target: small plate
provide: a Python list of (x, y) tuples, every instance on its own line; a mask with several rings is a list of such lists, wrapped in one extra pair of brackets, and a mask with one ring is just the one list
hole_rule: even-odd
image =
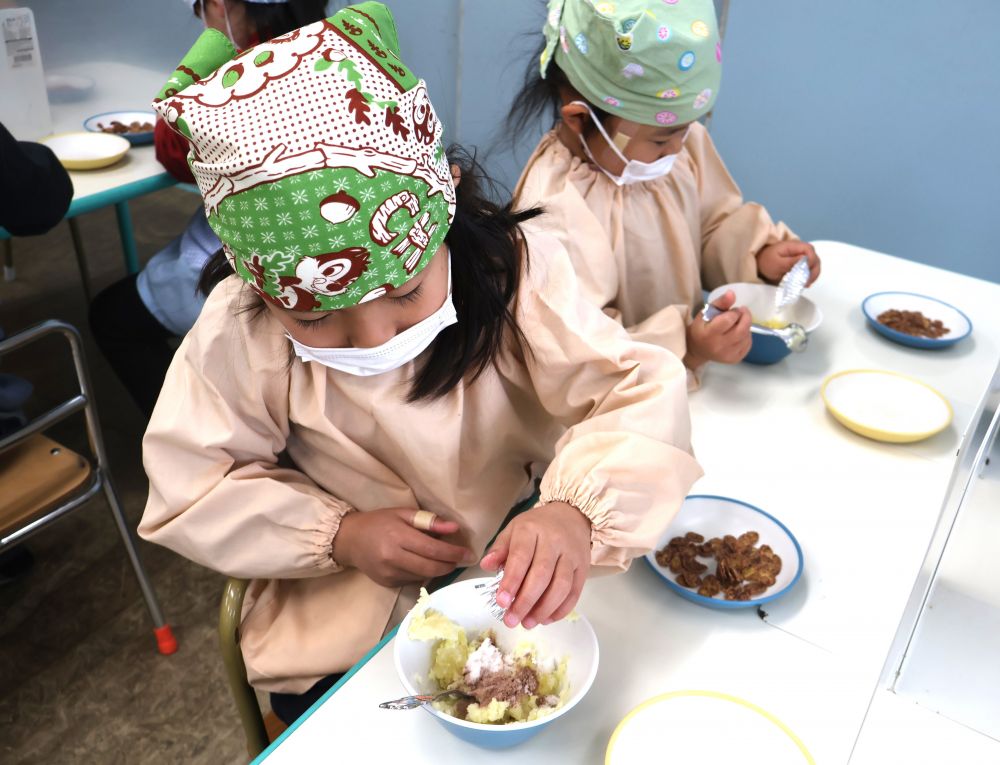
[[(802, 574), (803, 558), (800, 546), (794, 536), (780, 521), (757, 507), (735, 499), (711, 495), (691, 495), (685, 499), (680, 510), (658, 542), (656, 548), (645, 556), (647, 563), (662, 577), (669, 587), (682, 597), (698, 604), (717, 609), (733, 609), (754, 607), (776, 599), (792, 588)], [(729, 601), (720, 595), (713, 598), (700, 595), (693, 589), (683, 587), (676, 583), (676, 575), (655, 561), (656, 552), (666, 546), (670, 539), (692, 531), (701, 534), (706, 540), (730, 534), (736, 536), (748, 531), (757, 531), (760, 537), (757, 546), (768, 544), (782, 560), (782, 568), (774, 584), (760, 597), (745, 601)], [(713, 564), (703, 559), (711, 569)]]
[[(893, 341), (907, 346), (925, 349), (937, 349), (952, 346), (972, 333), (972, 324), (969, 318), (960, 310), (949, 304), (931, 297), (915, 293), (903, 292), (879, 292), (868, 296), (862, 303), (862, 310), (867, 320), (875, 331)], [(949, 329), (949, 333), (939, 338), (929, 338), (910, 335), (890, 328), (878, 322), (877, 317), (883, 312), (890, 309), (918, 311), (930, 319), (939, 320)]]
[(840, 372), (827, 378), (821, 388), (821, 395), (828, 410), (844, 426), (859, 434), (876, 440), (894, 443), (916, 442), (931, 437), (948, 427), (953, 417), (952, 407), (944, 396), (929, 386), (915, 379), (893, 372), (865, 369)]
[(72, 132), (49, 136), (39, 141), (51, 149), (65, 168), (72, 170), (96, 169), (108, 166), (120, 160), (128, 151), (131, 144), (120, 136), (100, 133)]
[[(153, 111), (117, 111), (103, 113), (87, 118), (83, 123), (84, 129), (90, 132), (106, 134), (98, 125), (108, 125), (114, 120), (127, 126), (134, 122), (147, 123), (155, 126), (156, 116)], [(142, 145), (152, 143), (154, 138), (154, 130), (150, 130), (136, 133), (109, 133), (113, 135), (118, 135), (127, 140), (133, 145)]]
[[(635, 708), (619, 723), (609, 741), (604, 765), (630, 765), (668, 760), (677, 763), (730, 763), (765, 762), (769, 765), (815, 765), (815, 760), (799, 737), (784, 723), (767, 711), (739, 697), (708, 690), (680, 690), (654, 697)], [(668, 757), (655, 757), (656, 752), (667, 753)]]

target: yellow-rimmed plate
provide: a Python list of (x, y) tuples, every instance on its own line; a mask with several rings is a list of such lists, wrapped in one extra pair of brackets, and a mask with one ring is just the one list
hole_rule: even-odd
[(66, 169), (76, 170), (99, 169), (113, 164), (121, 159), (128, 151), (131, 145), (127, 140), (117, 135), (100, 133), (82, 132), (71, 132), (49, 136), (39, 141), (51, 149)]
[(769, 765), (815, 765), (815, 760), (799, 737), (785, 724), (769, 712), (741, 698), (710, 690), (680, 690), (654, 697), (635, 708), (619, 723), (608, 744), (604, 765), (643, 765), (663, 761), (682, 763), (732, 763), (765, 762)]
[(948, 427), (953, 417), (953, 409), (943, 395), (923, 382), (894, 372), (866, 369), (842, 371), (827, 378), (821, 387), (821, 396), (832, 416), (849, 429), (863, 436), (876, 440), (894, 443), (916, 442), (931, 437)]

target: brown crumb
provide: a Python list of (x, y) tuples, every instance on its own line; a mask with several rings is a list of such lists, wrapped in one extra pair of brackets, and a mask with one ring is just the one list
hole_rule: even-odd
[[(732, 535), (706, 540), (702, 535), (692, 532), (671, 539), (665, 547), (655, 553), (656, 562), (676, 575), (676, 581), (680, 586), (697, 590), (698, 594), (708, 597), (714, 597), (720, 594), (727, 600), (746, 601), (761, 594), (774, 584), (782, 566), (781, 558), (767, 545), (756, 546), (760, 535), (755, 531), (748, 531), (736, 537)], [(709, 567), (698, 561), (698, 557), (716, 559), (716, 571), (703, 576)]]
[(877, 321), (893, 330), (909, 335), (937, 339), (950, 332), (950, 329), (944, 326), (942, 321), (928, 318), (918, 311), (890, 309), (883, 312), (877, 316)]

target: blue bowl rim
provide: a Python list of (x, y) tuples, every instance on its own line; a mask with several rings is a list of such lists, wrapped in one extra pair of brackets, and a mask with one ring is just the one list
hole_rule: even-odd
[(760, 508), (741, 500), (720, 495), (703, 494), (685, 496), (685, 502), (689, 499), (704, 499), (721, 500), (746, 507), (768, 518), (781, 528), (793, 543), (798, 559), (798, 569), (791, 582), (779, 591), (767, 596), (746, 601), (727, 601), (700, 595), (696, 592), (678, 585), (663, 573), (662, 568), (655, 560), (655, 550), (643, 556), (647, 563), (664, 581), (675, 592), (686, 599), (707, 607), (719, 609), (734, 609), (754, 607), (774, 600), (789, 591), (798, 581), (804, 571), (804, 559), (800, 545), (792, 532), (778, 519)]
[[(882, 334), (905, 345), (918, 348), (943, 347), (955, 344), (969, 336), (973, 330), (973, 323), (965, 312), (951, 304), (932, 296), (920, 293), (894, 290), (887, 290), (870, 294), (863, 300), (861, 305), (862, 311), (868, 321)], [(869, 311), (868, 304), (870, 300), (883, 295), (905, 295), (918, 297), (938, 303), (952, 309), (964, 318), (968, 325), (968, 329), (964, 334), (944, 339), (924, 338), (900, 332), (880, 323)]]

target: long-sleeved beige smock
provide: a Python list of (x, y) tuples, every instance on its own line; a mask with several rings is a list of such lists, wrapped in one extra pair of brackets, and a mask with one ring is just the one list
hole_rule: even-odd
[[(139, 529), (141, 536), (227, 575), (254, 579), (244, 606), (241, 643), (251, 683), (264, 690), (302, 693), (321, 677), (348, 669), (403, 616), (416, 590), (381, 587), (357, 569), (343, 569), (331, 556), (332, 542), (344, 513), (390, 507), (423, 508), (461, 525), (455, 541), (481, 554), (514, 503), (532, 493), (531, 464), (548, 465), (540, 485), (541, 502), (562, 500), (580, 509), (592, 522), (592, 565), (615, 570), (652, 548), (701, 471), (691, 454), (684, 368), (675, 356), (656, 346), (632, 341), (619, 325), (581, 298), (569, 260), (555, 237), (529, 231), (530, 267), (518, 291), (516, 316), (533, 352), (524, 355), (512, 344), (481, 377), (432, 402), (412, 404), (404, 400), (415, 363), (375, 377), (357, 377), (290, 357), (289, 341), (273, 317), (236, 312), (244, 290), (234, 276), (218, 286), (174, 358), (144, 440), (144, 462), (150, 483), (149, 499)], [(278, 465), (282, 451), (294, 462), (294, 469)]]
[(670, 173), (660, 179), (619, 187), (598, 169), (572, 154), (553, 131), (544, 136), (528, 161), (514, 192), (517, 207), (543, 206), (547, 213), (544, 224), (567, 248), (579, 281), (589, 299), (625, 326), (635, 339), (660, 345), (682, 358), (686, 352), (685, 330), (692, 313), (702, 302), (702, 292), (727, 283), (759, 281), (755, 256), (765, 245), (797, 238), (783, 223), (774, 223), (762, 205), (745, 202), (701, 123), (693, 123)]

